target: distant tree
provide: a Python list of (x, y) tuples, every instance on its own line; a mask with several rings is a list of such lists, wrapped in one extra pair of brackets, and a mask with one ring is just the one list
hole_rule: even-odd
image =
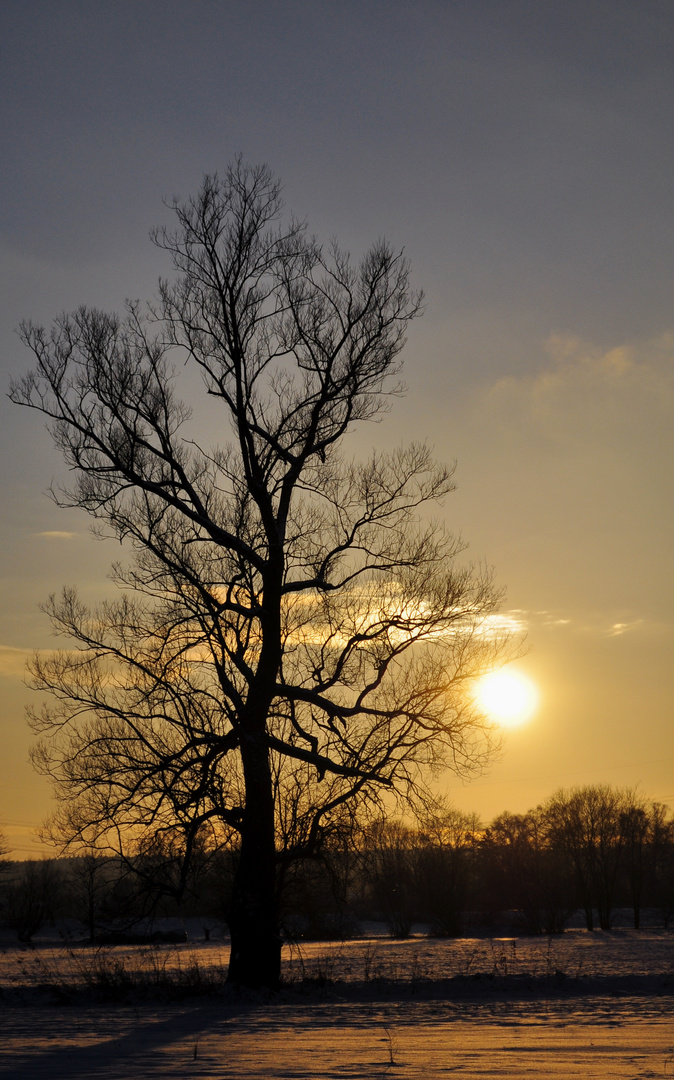
[(628, 889), (633, 912), (633, 926), (638, 929), (641, 923), (641, 911), (645, 893), (652, 875), (653, 849), (652, 844), (652, 823), (648, 805), (634, 792), (627, 792), (625, 800), (625, 805), (621, 813), (620, 826), (623, 842), (623, 860)]
[(11, 864), (7, 857), (10, 853), (11, 849), (9, 842), (4, 832), (0, 832), (0, 874), (7, 870)]
[(570, 858), (576, 878), (578, 893), (585, 915), (587, 930), (594, 930), (594, 910), (596, 909), (601, 930), (610, 930), (616, 889), (625, 847), (624, 815), (630, 813), (634, 803), (633, 792), (604, 785), (594, 785), (555, 793), (544, 805), (543, 809), (552, 842)]
[(649, 818), (649, 841), (651, 860), (651, 869), (650, 892), (654, 906), (659, 909), (666, 929), (669, 925), (670, 921), (674, 915), (674, 819), (666, 805), (655, 802), (651, 804)]
[(430, 933), (436, 936), (458, 936), (464, 928), (467, 907), (474, 887), (476, 853), (481, 829), (479, 821), (475, 815), (465, 814), (453, 808), (444, 807), (437, 812), (422, 818), (416, 836), (415, 874), (422, 918), (428, 923)]
[(19, 941), (29, 943), (42, 926), (56, 917), (62, 894), (62, 879), (58, 866), (53, 860), (29, 860), (21, 864), (15, 864), (13, 877), (4, 890), (3, 903), (4, 923), (16, 931)]
[(312, 859), (295, 860), (289, 868), (281, 895), (280, 906), (284, 937), (291, 939), (344, 939), (352, 936), (358, 928), (358, 920), (352, 903), (359, 892), (361, 861), (351, 843), (341, 848), (329, 843)]
[(503, 813), (497, 816), (485, 831), (481, 844), (485, 874), (492, 892), (500, 898), (501, 909), (510, 908), (519, 913), (527, 930), (534, 933), (561, 933), (576, 906), (571, 864), (551, 835), (546, 815), (540, 807), (524, 814)]
[(63, 884), (65, 894), (64, 903), (70, 915), (86, 926), (89, 942), (94, 943), (109, 934), (130, 932), (137, 923), (154, 915), (164, 894), (160, 884), (156, 884), (142, 863), (142, 857), (131, 860), (103, 854), (94, 847), (87, 849), (83, 846), (77, 848), (78, 854), (66, 862)]
[(110, 878), (110, 860), (102, 856), (95, 849), (83, 853), (70, 861), (67, 876), (68, 902), (69, 912), (87, 927), (89, 943), (95, 942), (102, 919), (102, 910), (111, 887)]
[(418, 907), (416, 874), (417, 838), (415, 831), (400, 821), (383, 818), (371, 826), (364, 839), (365, 871), (378, 917), (387, 924), (391, 938), (408, 938), (418, 912)]
[[(463, 545), (436, 523), (420, 523), (425, 509), (452, 490), (451, 471), (434, 465), (426, 447), (415, 445), (357, 463), (340, 458), (337, 447), (354, 424), (374, 419), (387, 404), (408, 325), (420, 312), (420, 298), (409, 289), (407, 262), (384, 242), (372, 247), (356, 267), (335, 244), (325, 253), (296, 220), (279, 227), (280, 187), (266, 167), (249, 168), (238, 161), (222, 178), (207, 176), (197, 197), (172, 204), (178, 228), (156, 231), (154, 239), (173, 259), (177, 280), (160, 283), (160, 300), (148, 323), (135, 303), (122, 318), (83, 308), (56, 321), (51, 333), (27, 323), (22, 330), (37, 367), (11, 389), (13, 401), (43, 413), (76, 481), (74, 490), (56, 495), (57, 503), (84, 508), (101, 532), (127, 544), (132, 564), (113, 568), (122, 596), (90, 610), (71, 588), (45, 606), (55, 628), (69, 639), (68, 651), (34, 659), (33, 684), (54, 702), (32, 717), (43, 738), (34, 763), (51, 777), (71, 825), (69, 840), (128, 850), (154, 833), (178, 835), (186, 864), (206, 828), (215, 848), (236, 832), (237, 867), (227, 914), (231, 938), (230, 980), (253, 987), (279, 983), (278, 863), (313, 854), (346, 803), (379, 803), (383, 794), (414, 801), (432, 770), (472, 771), (490, 754), (490, 729), (467, 692), (471, 680), (503, 659), (504, 642), (488, 630), (499, 599), (488, 573), (455, 565)], [(207, 450), (204, 421), (198, 426), (175, 392), (171, 354), (194, 365), (229, 425), (231, 441)]]

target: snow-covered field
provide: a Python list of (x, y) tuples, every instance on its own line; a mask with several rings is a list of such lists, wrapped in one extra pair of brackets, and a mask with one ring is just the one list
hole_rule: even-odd
[[(43, 941), (33, 950), (6, 946), (0, 955), (0, 1075), (17, 1078), (94, 1078), (125, 1080), (193, 1077), (223, 1080), (401, 1077), (524, 1078), (528, 1080), (674, 1077), (674, 934), (653, 930), (588, 934), (574, 929), (557, 938), (477, 938), (443, 941), (417, 937), (402, 942), (374, 936), (344, 943), (313, 943), (284, 949), (284, 974), (294, 984), (277, 995), (237, 995), (217, 989), (213, 995), (176, 1000), (175, 985), (194, 990), (211, 979), (216, 985), (226, 969), (226, 941), (194, 942), (179, 946), (90, 948)], [(143, 971), (147, 987), (139, 991), (136, 984)]]
[(382, 934), (345, 942), (313, 942), (285, 948), (286, 973), (296, 978), (301, 971), (312, 977), (321, 975), (353, 981), (380, 977), (408, 982), (477, 976), (545, 977), (562, 976), (581, 982), (586, 978), (669, 977), (674, 981), (674, 932), (655, 929), (637, 931), (621, 929), (605, 933), (574, 929), (557, 936), (485, 936), (438, 940), (419, 935), (403, 940), (395, 940)]

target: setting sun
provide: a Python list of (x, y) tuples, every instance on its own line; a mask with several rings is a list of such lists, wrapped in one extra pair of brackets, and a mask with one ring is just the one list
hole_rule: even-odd
[(531, 718), (537, 708), (539, 696), (537, 689), (531, 681), (519, 672), (500, 670), (492, 673), (481, 679), (478, 688), (477, 699), (490, 718), (505, 727), (517, 727)]

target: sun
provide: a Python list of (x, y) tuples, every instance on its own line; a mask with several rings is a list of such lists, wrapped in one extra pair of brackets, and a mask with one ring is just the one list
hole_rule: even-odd
[(479, 703), (490, 718), (502, 726), (512, 728), (520, 726), (532, 717), (538, 705), (539, 695), (536, 686), (525, 676), (517, 671), (499, 670), (483, 677), (479, 682), (476, 696)]

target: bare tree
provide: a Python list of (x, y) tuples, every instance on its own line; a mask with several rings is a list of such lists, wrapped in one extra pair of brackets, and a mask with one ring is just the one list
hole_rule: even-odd
[(421, 821), (416, 837), (417, 846), (415, 868), (419, 898), (430, 933), (436, 936), (459, 936), (465, 924), (469, 898), (474, 881), (476, 856), (481, 829), (477, 816), (465, 814), (449, 806), (441, 806), (436, 814), (427, 816)]
[[(409, 289), (407, 261), (383, 242), (372, 247), (357, 266), (334, 244), (325, 252), (296, 220), (282, 227), (280, 188), (268, 169), (235, 162), (223, 178), (207, 176), (197, 197), (171, 203), (178, 227), (153, 234), (174, 261), (176, 281), (160, 283), (160, 302), (144, 316), (138, 303), (130, 304), (124, 318), (84, 309), (58, 319), (51, 331), (26, 323), (22, 336), (36, 357), (36, 369), (12, 388), (12, 400), (47, 415), (56, 444), (76, 477), (74, 489), (56, 494), (58, 504), (86, 509), (100, 530), (131, 548), (130, 564), (113, 569), (122, 596), (89, 611), (72, 588), (45, 606), (57, 631), (70, 639), (71, 649), (33, 661), (33, 683), (53, 698), (32, 720), (44, 737), (34, 760), (50, 776), (67, 811), (71, 841), (130, 848), (149, 833), (180, 835), (186, 864), (196, 838), (209, 829), (215, 847), (234, 831), (238, 863), (227, 918), (231, 934), (230, 980), (249, 985), (276, 985), (280, 969), (277, 893), (278, 856), (311, 854), (344, 806), (395, 797), (415, 799), (430, 769), (471, 770), (483, 764), (490, 749), (489, 729), (467, 693), (470, 680), (498, 662), (505, 643), (488, 628), (499, 598), (487, 572), (455, 565), (463, 544), (434, 522), (422, 524), (423, 509), (453, 490), (451, 471), (433, 464), (427, 447), (415, 445), (357, 463), (341, 458), (337, 447), (355, 423), (374, 419), (386, 406), (408, 323), (420, 312), (420, 298)], [(172, 354), (194, 364), (230, 424), (231, 441), (211, 449), (175, 390)]]
[(668, 927), (674, 913), (674, 818), (666, 805), (655, 802), (650, 807), (650, 838), (651, 884), (653, 901), (662, 914), (664, 926)]
[(618, 875), (624, 858), (625, 837), (624, 826), (626, 813), (631, 813), (635, 803), (634, 792), (629, 789), (618, 789), (605, 785), (591, 785), (566, 792), (560, 788), (542, 807), (546, 828), (552, 843), (567, 854), (572, 863), (588, 930), (594, 930), (594, 909), (596, 909), (601, 930), (610, 930)]
[(100, 921), (101, 906), (110, 888), (109, 862), (93, 849), (81, 854), (69, 862), (67, 879), (69, 907), (78, 919), (86, 925), (89, 943), (93, 944), (96, 939)]
[(482, 850), (488, 884), (493, 895), (499, 897), (501, 908), (512, 908), (517, 911), (528, 932), (550, 934), (562, 932), (575, 907), (576, 895), (572, 862), (565, 846), (555, 841), (556, 833), (550, 831), (548, 817), (540, 806), (524, 814), (502, 813), (496, 817), (485, 831), (482, 841)]
[[(639, 928), (641, 924), (641, 913), (644, 902), (653, 903), (661, 908), (666, 924), (671, 916), (674, 879), (672, 853), (672, 841), (674, 837), (674, 824), (667, 806), (657, 802), (649, 803), (635, 792), (628, 789), (621, 824), (624, 841), (624, 865), (626, 882), (632, 906), (634, 927)], [(669, 891), (669, 915), (666, 898)]]
[(364, 851), (367, 878), (372, 888), (372, 896), (379, 916), (387, 925), (392, 938), (408, 938), (417, 913), (415, 870), (417, 836), (413, 829), (398, 820), (383, 818), (373, 824), (366, 837)]
[(16, 931), (19, 942), (31, 943), (33, 937), (46, 922), (55, 918), (62, 895), (62, 879), (58, 864), (50, 860), (42, 859), (28, 861), (16, 865), (14, 876), (4, 889), (4, 922)]
[(635, 929), (639, 929), (641, 924), (641, 912), (644, 893), (649, 883), (652, 857), (652, 839), (651, 834), (652, 818), (645, 800), (637, 796), (636, 792), (628, 791), (620, 822), (620, 829), (623, 840), (625, 874), (633, 912), (633, 924)]

